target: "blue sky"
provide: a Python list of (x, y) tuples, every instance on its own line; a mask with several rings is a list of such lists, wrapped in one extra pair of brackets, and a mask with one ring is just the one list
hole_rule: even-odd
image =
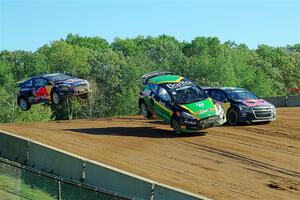
[(245, 44), (254, 49), (260, 44), (267, 44), (273, 46), (284, 46), (291, 44), (300, 43), (300, 0), (284, 1), (273, 1), (269, 0), (261, 1), (247, 1), (243, 0), (227, 1), (200, 1), (160, 1), (156, 0), (150, 1), (85, 1), (75, 0), (56, 1), (52, 0), (42, 1), (0, 0), (0, 50), (27, 50), (34, 51), (43, 45), (66, 37), (68, 33), (78, 34), (82, 36), (99, 36), (112, 42), (115, 37), (130, 38), (140, 35), (149, 36), (156, 36), (162, 34), (174, 35), (180, 41), (190, 41), (197, 36), (216, 36), (223, 42), (230, 40)]

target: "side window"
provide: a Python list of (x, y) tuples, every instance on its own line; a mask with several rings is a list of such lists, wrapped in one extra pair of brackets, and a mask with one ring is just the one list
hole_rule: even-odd
[(158, 92), (158, 96), (165, 101), (168, 102), (172, 99), (171, 98), (167, 91), (165, 90), (167, 89), (165, 89), (161, 87), (160, 87)]
[(157, 92), (158, 86), (155, 84), (149, 84), (149, 86), (152, 91), (152, 92), (156, 94)]
[(40, 87), (48, 85), (48, 83), (45, 79), (39, 78), (37, 79), (35, 79), (34, 82), (34, 87)]
[(33, 81), (31, 80), (29, 80), (25, 82), (24, 85), (26, 87), (32, 87), (33, 85)]
[(222, 91), (218, 90), (213, 90), (212, 89), (211, 94), (210, 96), (214, 99), (218, 101), (224, 102), (226, 100), (226, 96)]

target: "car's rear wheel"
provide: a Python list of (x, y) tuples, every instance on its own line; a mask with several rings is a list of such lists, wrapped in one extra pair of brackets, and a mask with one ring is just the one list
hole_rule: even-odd
[(61, 102), (61, 98), (58, 93), (59, 92), (54, 91), (51, 96), (51, 101), (52, 99), (53, 104), (57, 105)]
[(140, 109), (141, 113), (144, 117), (149, 119), (150, 118), (152, 117), (152, 113), (149, 111), (145, 102), (141, 102), (140, 105)]
[(21, 97), (19, 100), (19, 104), (20, 108), (24, 111), (28, 111), (31, 107), (31, 106), (25, 98)]
[(238, 112), (237, 113), (236, 109), (233, 108), (229, 110), (227, 114), (227, 120), (228, 124), (233, 126), (238, 124), (239, 119)]
[(171, 125), (175, 134), (178, 135), (180, 135), (182, 133), (180, 121), (178, 119), (174, 119), (171, 121)]

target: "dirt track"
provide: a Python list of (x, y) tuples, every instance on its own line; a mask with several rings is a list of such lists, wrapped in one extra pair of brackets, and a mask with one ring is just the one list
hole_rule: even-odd
[(158, 120), (149, 121), (138, 117), (114, 119), (63, 121), (33, 124), (0, 125), (0, 129), (30, 138), (91, 159), (99, 161), (148, 178), (212, 198), (217, 199), (299, 199), (300, 195), (300, 108), (279, 108), (277, 120), (271, 124), (245, 125), (234, 127), (220, 127), (208, 129), (198, 133), (186, 135), (179, 137), (174, 137), (169, 127)]

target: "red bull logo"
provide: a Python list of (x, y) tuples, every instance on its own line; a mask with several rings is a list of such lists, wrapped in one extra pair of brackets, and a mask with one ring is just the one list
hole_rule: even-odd
[(41, 99), (46, 99), (49, 95), (49, 94), (46, 88), (44, 87), (40, 87), (38, 90), (34, 91), (35, 98), (36, 100)]

